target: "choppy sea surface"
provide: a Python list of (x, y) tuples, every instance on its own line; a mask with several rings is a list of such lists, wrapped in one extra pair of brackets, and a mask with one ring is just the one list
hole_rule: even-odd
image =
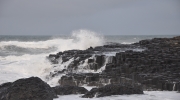
[[(76, 49), (84, 50), (90, 47), (100, 46), (111, 43), (116, 43), (129, 44), (137, 42), (141, 40), (147, 39), (158, 38), (163, 38), (168, 37), (166, 38), (175, 37), (171, 35), (165, 36), (157, 36), (159, 35), (154, 36), (150, 35), (130, 36), (120, 36), (118, 35), (114, 36), (108, 35), (110, 36), (105, 36), (97, 34), (94, 32), (86, 30), (81, 30), (73, 32), (71, 35), (65, 36), (12, 36), (0, 35), (0, 84), (7, 82), (11, 82), (16, 80), (20, 78), (25, 78), (33, 76), (41, 77), (40, 78), (45, 81), (52, 86), (54, 86), (58, 84), (57, 82), (58, 78), (50, 79), (46, 79), (46, 78), (53, 69), (52, 68), (53, 65), (45, 58), (50, 54), (55, 53), (62, 51)], [(114, 96), (99, 98), (94, 98), (91, 100), (147, 100), (179, 100), (180, 96), (180, 94), (175, 92), (159, 91), (145, 91), (145, 95), (132, 95)], [(59, 99), (54, 99), (57, 100), (73, 99), (77, 99), (81, 100), (80, 95), (70, 95), (68, 96), (60, 96)]]

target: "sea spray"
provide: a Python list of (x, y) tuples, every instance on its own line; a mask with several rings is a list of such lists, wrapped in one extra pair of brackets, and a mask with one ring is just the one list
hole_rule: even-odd
[[(84, 50), (90, 47), (94, 47), (103, 45), (105, 43), (103, 37), (99, 35), (94, 32), (86, 30), (76, 30), (78, 31), (73, 31), (71, 36), (67, 38), (60, 37), (56, 38), (52, 38), (47, 40), (42, 41), (25, 41), (17, 40), (1, 41), (0, 44), (0, 84), (5, 82), (9, 82), (14, 81), (20, 78), (24, 78), (32, 76), (37, 76), (47, 82), (51, 85), (58, 85), (57, 80), (61, 77), (55, 77), (52, 79), (48, 79), (47, 77), (50, 73), (51, 71), (55, 71), (53, 68), (54, 65), (51, 65), (51, 64), (46, 58), (49, 54), (67, 50), (77, 49)], [(63, 69), (63, 68), (68, 65), (59, 65), (58, 67)]]
[(65, 40), (58, 41), (58, 44), (55, 46), (58, 47), (58, 51), (72, 50), (73, 49), (84, 50), (90, 47), (92, 47), (101, 46), (105, 44), (104, 37), (100, 35), (97, 34), (97, 33), (87, 30), (76, 30), (78, 31), (73, 31), (71, 37), (70, 35), (70, 39), (68, 41), (67, 39)]
[(43, 41), (1, 41), (0, 43), (0, 56), (2, 56), (1, 54), (5, 54), (5, 53), (10, 55), (15, 54), (32, 54), (45, 53), (49, 53), (62, 51), (75, 49), (84, 50), (90, 47), (100, 46), (104, 44), (105, 42), (103, 36), (99, 35), (96, 33), (91, 31), (85, 30), (76, 30), (78, 31), (73, 31), (71, 35), (67, 38), (60, 37), (47, 40)]
[(85, 30), (80, 30), (76, 31), (73, 31), (72, 36), (75, 40), (74, 42), (77, 44), (74, 44), (80, 46), (77, 48), (82, 49), (84, 49), (82, 50), (89, 48), (90, 46), (95, 47), (96, 46), (100, 46), (104, 44), (105, 43), (104, 38), (103, 36), (99, 35), (96, 33), (91, 31)]
[[(0, 57), (0, 84), (5, 82), (14, 81), (20, 78), (26, 78), (31, 76), (35, 76), (42, 77), (48, 73), (49, 72), (48, 68), (49, 70), (51, 67), (50, 63), (44, 58), (46, 55), (47, 54), (35, 55), (24, 54), (26, 55), (18, 56), (14, 56)], [(13, 63), (8, 63), (8, 62), (12, 62)], [(4, 81), (1, 81), (2, 80)]]

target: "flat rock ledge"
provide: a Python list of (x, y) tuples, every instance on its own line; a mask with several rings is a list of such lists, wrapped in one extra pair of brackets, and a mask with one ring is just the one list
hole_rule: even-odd
[(129, 85), (117, 84), (110, 84), (103, 87), (99, 88), (94, 88), (92, 89), (84, 95), (83, 94), (82, 98), (86, 98), (101, 97), (115, 95), (120, 95), (127, 94), (125, 95), (136, 94), (144, 94), (141, 88), (134, 87)]

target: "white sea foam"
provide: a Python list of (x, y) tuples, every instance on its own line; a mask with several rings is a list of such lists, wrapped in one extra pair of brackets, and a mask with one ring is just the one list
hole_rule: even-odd
[(49, 71), (51, 67), (50, 63), (45, 59), (46, 55), (47, 54), (42, 54), (40, 55), (28, 55), (18, 56), (14, 56), (0, 57), (0, 84), (5, 82), (14, 81), (17, 79), (22, 78), (33, 76), (37, 76), (43, 78)]
[(144, 91), (145, 94), (141, 95), (117, 95), (104, 97), (98, 98), (90, 98), (92, 99), (87, 98), (83, 98), (79, 97), (83, 95), (69, 95), (59, 96), (59, 98), (53, 100), (179, 100), (180, 96), (180, 94), (173, 91), (174, 92), (164, 91)]
[(136, 42), (134, 42), (123, 42), (120, 44), (132, 44)]
[(58, 51), (62, 51), (74, 49), (78, 49), (83, 50), (89, 48), (91, 46), (93, 47), (103, 45), (104, 43), (104, 41), (103, 36), (101, 36), (97, 34), (94, 32), (86, 30), (79, 30), (77, 31), (73, 31), (71, 36), (70, 37), (65, 39), (60, 37), (58, 38), (56, 38), (44, 41), (26, 41), (28, 42), (20, 41), (1, 41), (0, 44), (0, 48), (3, 48), (7, 46), (15, 46), (23, 48), (27, 48), (42, 49), (46, 49), (54, 47), (58, 48), (57, 52)]
[[(50, 53), (45, 52), (45, 51), (40, 54), (25, 54), (16, 56), (10, 53), (14, 51), (15, 50), (10, 50), (10, 51), (7, 56), (0, 56), (0, 84), (7, 82), (11, 82), (21, 78), (26, 78), (32, 76), (38, 76), (52, 86), (54, 86), (58, 84), (58, 80), (61, 76), (61, 75), (50, 79), (46, 77), (51, 72), (61, 70), (65, 68), (71, 61), (67, 62), (62, 65), (58, 65), (55, 69), (46, 58), (49, 54)], [(65, 39), (63, 38), (56, 38), (44, 41), (14, 41), (1, 41), (0, 44), (0, 49), (5, 51), (4, 52), (8, 52), (7, 48), (4, 47), (11, 46), (15, 46), (21, 48), (32, 49), (39, 50), (37, 49), (45, 50), (49, 48), (56, 48), (56, 51), (52, 51), (51, 53), (56, 53), (60, 51), (75, 49), (79, 49), (83, 50), (88, 48), (91, 46), (93, 47), (103, 45), (105, 42), (102, 36), (98, 35), (94, 32), (86, 30), (77, 30), (79, 31), (74, 31), (70, 37)], [(175, 92), (171, 92), (161, 91), (162, 92), (157, 91), (153, 91), (149, 92), (150, 91), (145, 91), (145, 95), (130, 95), (116, 96), (112, 96), (100, 98), (94, 98), (91, 100), (142, 100), (146, 99), (147, 100), (160, 100), (164, 99), (165, 100), (179, 100), (180, 96), (179, 94)], [(66, 96), (59, 96), (59, 98), (53, 100), (64, 100), (71, 99), (76, 100), (74, 99), (83, 100), (88, 100), (85, 98), (80, 98), (81, 95), (70, 95)], [(99, 72), (103, 70), (104, 70), (105, 66), (103, 68), (95, 72)], [(90, 87), (84, 86), (90, 90), (93, 87)], [(112, 56), (116, 54), (114, 53), (113, 54), (109, 54), (107, 55)], [(125, 42), (123, 43), (127, 44), (130, 42)], [(106, 63), (109, 61), (107, 57)], [(21, 51), (17, 52), (21, 54)], [(14, 48), (9, 48), (12, 49)]]
[[(62, 64), (61, 63), (61, 58), (59, 62), (61, 64), (57, 64), (53, 65), (57, 67), (54, 68), (51, 68), (49, 71), (53, 73), (53, 72), (58, 71), (62, 71), (63, 69), (67, 69), (67, 66), (75, 59), (73, 58), (72, 58), (66, 62)], [(59, 84), (58, 81), (64, 74), (59, 74), (61, 75), (54, 76), (53, 78), (50, 76), (46, 76), (45, 82), (46, 81), (49, 85), (53, 86), (57, 86)]]
[[(52, 70), (52, 66), (48, 60), (47, 62), (46, 56), (50, 55), (49, 54), (45, 52), (44, 53), (38, 54), (24, 54), (20, 56), (11, 55), (5, 56), (0, 56), (0, 84), (5, 82), (14, 81), (20, 78), (24, 78), (32, 76), (37, 76), (48, 82), (51, 86), (57, 85), (57, 82), (60, 77), (56, 77), (53, 79), (49, 79), (47, 80), (45, 76), (49, 74), (51, 71), (55, 71), (55, 69)], [(78, 49), (83, 50), (88, 48), (91, 46), (93, 47), (103, 45), (104, 43), (103, 37), (99, 35), (98, 35), (94, 32), (86, 30), (77, 30), (79, 31), (74, 31), (70, 37), (66, 39), (61, 38), (57, 38), (49, 40), (43, 41), (34, 42), (30, 41), (25, 42), (21, 41), (1, 41), (0, 44), (0, 48), (2, 48), (6, 46), (10, 46), (12, 45), (17, 46), (23, 48), (36, 48), (47, 49), (51, 47), (57, 47), (57, 50), (50, 53), (56, 53), (60, 51), (62, 51), (74, 49)], [(61, 65), (60, 65), (56, 68), (64, 68), (64, 66), (68, 66), (65, 64)]]

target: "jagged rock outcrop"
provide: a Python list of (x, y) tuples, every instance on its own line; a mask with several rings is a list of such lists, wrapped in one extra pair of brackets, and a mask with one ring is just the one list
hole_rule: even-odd
[(64, 95), (77, 94), (84, 94), (89, 91), (83, 87), (71, 86), (57, 86), (52, 88), (54, 89), (54, 90), (57, 95)]
[(80, 74), (68, 74), (64, 76), (63, 75), (59, 81), (59, 84), (62, 86), (70, 85), (73, 86), (84, 86), (82, 85), (87, 84), (89, 86), (98, 86), (103, 84), (99, 83), (99, 73), (82, 73)]
[[(89, 49), (85, 50), (71, 50), (60, 52), (56, 54), (51, 54), (47, 57), (57, 70), (58, 64), (63, 64), (68, 62), (68, 64), (65, 64), (64, 69), (54, 71), (50, 73), (49, 77), (52, 78), (61, 74), (64, 74), (58, 81), (61, 86), (53, 87), (53, 89), (46, 83), (37, 77), (33, 77), (25, 79), (20, 79), (14, 82), (5, 83), (0, 86), (0, 100), (52, 100), (56, 95), (81, 94), (87, 93), (81, 97), (87, 98), (108, 96), (112, 95), (133, 94), (143, 94), (143, 90), (161, 90), (176, 91), (180, 91), (180, 36), (172, 38), (156, 38), (149, 40), (143, 40), (137, 43), (132, 44), (128, 45), (116, 44), (112, 44), (100, 46), (94, 48), (90, 47)], [(98, 88), (93, 88), (91, 91), (87, 92), (87, 90), (78, 86), (82, 86), (85, 84), (88, 86), (95, 86)], [(80, 73), (81, 71), (76, 74), (77, 70), (93, 70), (94, 73)], [(115, 56), (107, 56), (106, 53), (116, 52)], [(100, 73), (95, 73), (97, 70)], [(142, 49), (137, 51), (136, 49)]]
[[(76, 86), (81, 86), (85, 84), (91, 86), (95, 86), (100, 87), (104, 86), (108, 84), (141, 84), (144, 90), (161, 90), (176, 91), (180, 91), (179, 86), (180, 88), (180, 36), (172, 38), (156, 38), (149, 40), (143, 40), (133, 44), (127, 45), (115, 44), (111, 45), (106, 45), (93, 48), (90, 48), (86, 50), (74, 51), (68, 51), (60, 53), (59, 57), (65, 57), (66, 52), (71, 52), (70, 58), (75, 57), (80, 57), (84, 55), (91, 55), (84, 59), (78, 62), (83, 63), (85, 59), (87, 59), (87, 63), (90, 65), (89, 69), (94, 70), (98, 70), (102, 68), (106, 63), (104, 70), (99, 73), (95, 74), (83, 73), (75, 73), (70, 71), (66, 71), (65, 75), (58, 81), (62, 85), (66, 84)], [(108, 58), (107, 55), (103, 55), (107, 52), (117, 52), (115, 55)], [(69, 68), (77, 68), (76, 60), (72, 62), (71, 67), (69, 67), (65, 70), (69, 70)], [(137, 49), (142, 49), (142, 51), (136, 50)], [(93, 58), (92, 55), (96, 55)], [(107, 57), (108, 59), (110, 61), (107, 61)]]
[(94, 88), (92, 89), (84, 95), (81, 97), (86, 98), (101, 97), (115, 95), (119, 95), (128, 94), (126, 95), (135, 94), (143, 94), (143, 92), (141, 88), (133, 87), (128, 85), (118, 84), (109, 84), (111, 85), (107, 85), (103, 87), (99, 88)]
[(5, 83), (1, 85), (0, 86), (0, 100), (53, 100), (53, 98), (57, 97), (55, 93), (51, 87), (46, 83), (41, 80), (40, 78), (36, 77), (31, 77), (29, 78), (16, 80), (15, 82), (9, 83)]
[[(105, 59), (106, 61), (105, 55), (101, 54), (104, 52), (116, 52), (128, 50), (132, 50), (136, 48), (140, 48), (133, 45), (116, 44), (113, 44), (109, 45), (100, 46), (93, 48), (91, 47), (85, 50), (67, 50), (69, 51), (60, 52), (56, 54), (51, 54), (47, 57), (52, 64), (63, 64), (69, 61), (70, 61), (68, 65), (63, 67), (66, 67), (66, 70), (69, 74), (70, 72), (72, 73), (79, 69), (78, 67), (81, 65), (82, 65), (84, 69), (97, 71), (99, 69), (105, 64)], [(59, 75), (59, 71), (55, 72), (51, 72), (51, 76), (53, 77)], [(86, 66), (84, 64), (85, 64), (86, 62)]]

